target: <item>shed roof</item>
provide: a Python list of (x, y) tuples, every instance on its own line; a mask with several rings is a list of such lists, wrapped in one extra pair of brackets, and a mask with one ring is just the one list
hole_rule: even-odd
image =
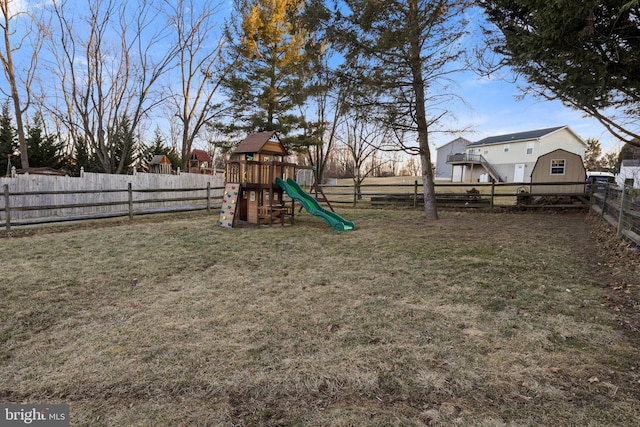
[(540, 138), (547, 135), (569, 126), (557, 126), (559, 127), (554, 127), (536, 130), (514, 133), (488, 137), (476, 142), (474, 142), (468, 145), (469, 147), (487, 145), (511, 142), (531, 140)]
[(240, 154), (249, 153), (257, 153), (262, 152), (264, 147), (268, 142), (273, 141), (277, 142), (282, 148), (283, 151), (275, 154), (283, 154), (288, 155), (286, 148), (282, 144), (275, 131), (265, 131), (248, 135), (235, 149), (234, 153)]
[(635, 167), (640, 166), (640, 159), (623, 159), (621, 163), (621, 167)]
[(149, 164), (152, 165), (164, 164), (168, 164), (171, 162), (170, 161), (166, 155), (162, 155), (161, 154), (157, 155), (154, 155)]
[(539, 157), (538, 159), (545, 157), (552, 157), (559, 154), (564, 155), (572, 156), (581, 158), (583, 157), (578, 154), (561, 148), (557, 148), (557, 149), (551, 151), (540, 156)]

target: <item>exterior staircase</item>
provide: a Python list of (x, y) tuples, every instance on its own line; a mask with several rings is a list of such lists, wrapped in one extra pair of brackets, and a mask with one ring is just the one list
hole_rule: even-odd
[(464, 165), (479, 165), (483, 167), (496, 182), (504, 182), (504, 181), (497, 172), (492, 166), (482, 155), (468, 154), (458, 153), (460, 154), (447, 155), (447, 163), (453, 164)]

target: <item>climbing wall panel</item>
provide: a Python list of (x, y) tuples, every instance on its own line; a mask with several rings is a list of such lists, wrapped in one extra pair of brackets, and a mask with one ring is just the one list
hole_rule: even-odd
[(238, 202), (240, 191), (240, 184), (236, 183), (226, 183), (225, 190), (223, 196), (222, 205), (220, 211), (220, 217), (218, 224), (224, 227), (230, 228), (233, 227), (236, 216), (238, 213)]

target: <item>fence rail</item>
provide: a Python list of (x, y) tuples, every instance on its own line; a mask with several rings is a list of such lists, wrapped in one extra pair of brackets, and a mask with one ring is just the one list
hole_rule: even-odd
[(179, 176), (144, 174), (133, 176), (124, 176), (100, 174), (88, 174), (82, 177), (21, 176), (0, 180), (0, 226), (9, 229), (13, 226), (116, 217), (141, 215), (155, 213), (211, 209), (219, 206), (224, 188), (224, 182), (222, 176), (183, 174)]
[[(141, 174), (137, 177), (89, 174), (83, 178), (36, 176), (22, 178), (0, 179), (0, 227), (9, 229), (13, 226), (116, 217), (127, 217), (155, 213), (213, 209), (220, 206), (224, 189), (223, 176), (184, 174), (179, 177)], [(530, 193), (532, 183), (502, 183), (446, 184), (436, 183), (436, 203), (441, 207), (481, 208), (510, 207), (533, 208), (590, 208), (591, 212), (600, 216), (615, 227), (619, 236), (640, 244), (640, 191), (627, 186), (623, 189), (608, 185), (604, 191), (591, 194), (556, 191)], [(423, 203), (422, 186), (415, 181), (406, 183), (368, 184), (356, 188), (352, 185), (324, 185), (320, 194), (331, 204), (345, 204), (357, 207), (401, 206), (411, 208), (421, 208)], [(577, 183), (565, 183), (567, 190)], [(558, 183), (552, 183), (553, 190), (557, 190)], [(536, 184), (536, 188), (544, 188), (545, 184)]]
[(593, 194), (591, 209), (592, 213), (599, 216), (609, 224), (616, 229), (618, 237), (627, 239), (640, 247), (640, 190), (636, 189), (634, 190), (632, 186), (626, 186), (622, 188), (616, 187), (612, 185), (605, 185), (602, 191)]
[[(501, 208), (518, 206), (524, 208), (589, 208), (589, 195), (584, 192), (575, 192), (576, 185), (584, 187), (584, 182), (550, 183), (494, 183), (435, 183), (436, 200), (437, 206), (446, 207), (479, 208)], [(408, 183), (372, 184), (364, 184), (357, 188), (353, 184), (331, 185), (325, 185), (321, 187), (325, 196), (331, 204), (341, 204), (364, 207), (390, 205), (418, 208), (422, 206), (423, 200), (422, 185), (415, 181)], [(531, 193), (532, 186), (536, 186), (536, 193)]]

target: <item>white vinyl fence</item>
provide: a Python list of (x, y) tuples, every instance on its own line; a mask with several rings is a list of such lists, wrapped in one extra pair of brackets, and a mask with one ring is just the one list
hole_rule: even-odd
[(116, 175), (92, 173), (83, 173), (81, 177), (33, 175), (18, 175), (12, 178), (0, 178), (0, 227), (10, 228), (11, 225), (20, 225), (121, 216), (160, 212), (205, 209), (219, 207), (224, 189), (224, 179), (222, 174), (206, 175), (185, 173), (178, 175), (170, 175), (139, 173), (134, 175)]

